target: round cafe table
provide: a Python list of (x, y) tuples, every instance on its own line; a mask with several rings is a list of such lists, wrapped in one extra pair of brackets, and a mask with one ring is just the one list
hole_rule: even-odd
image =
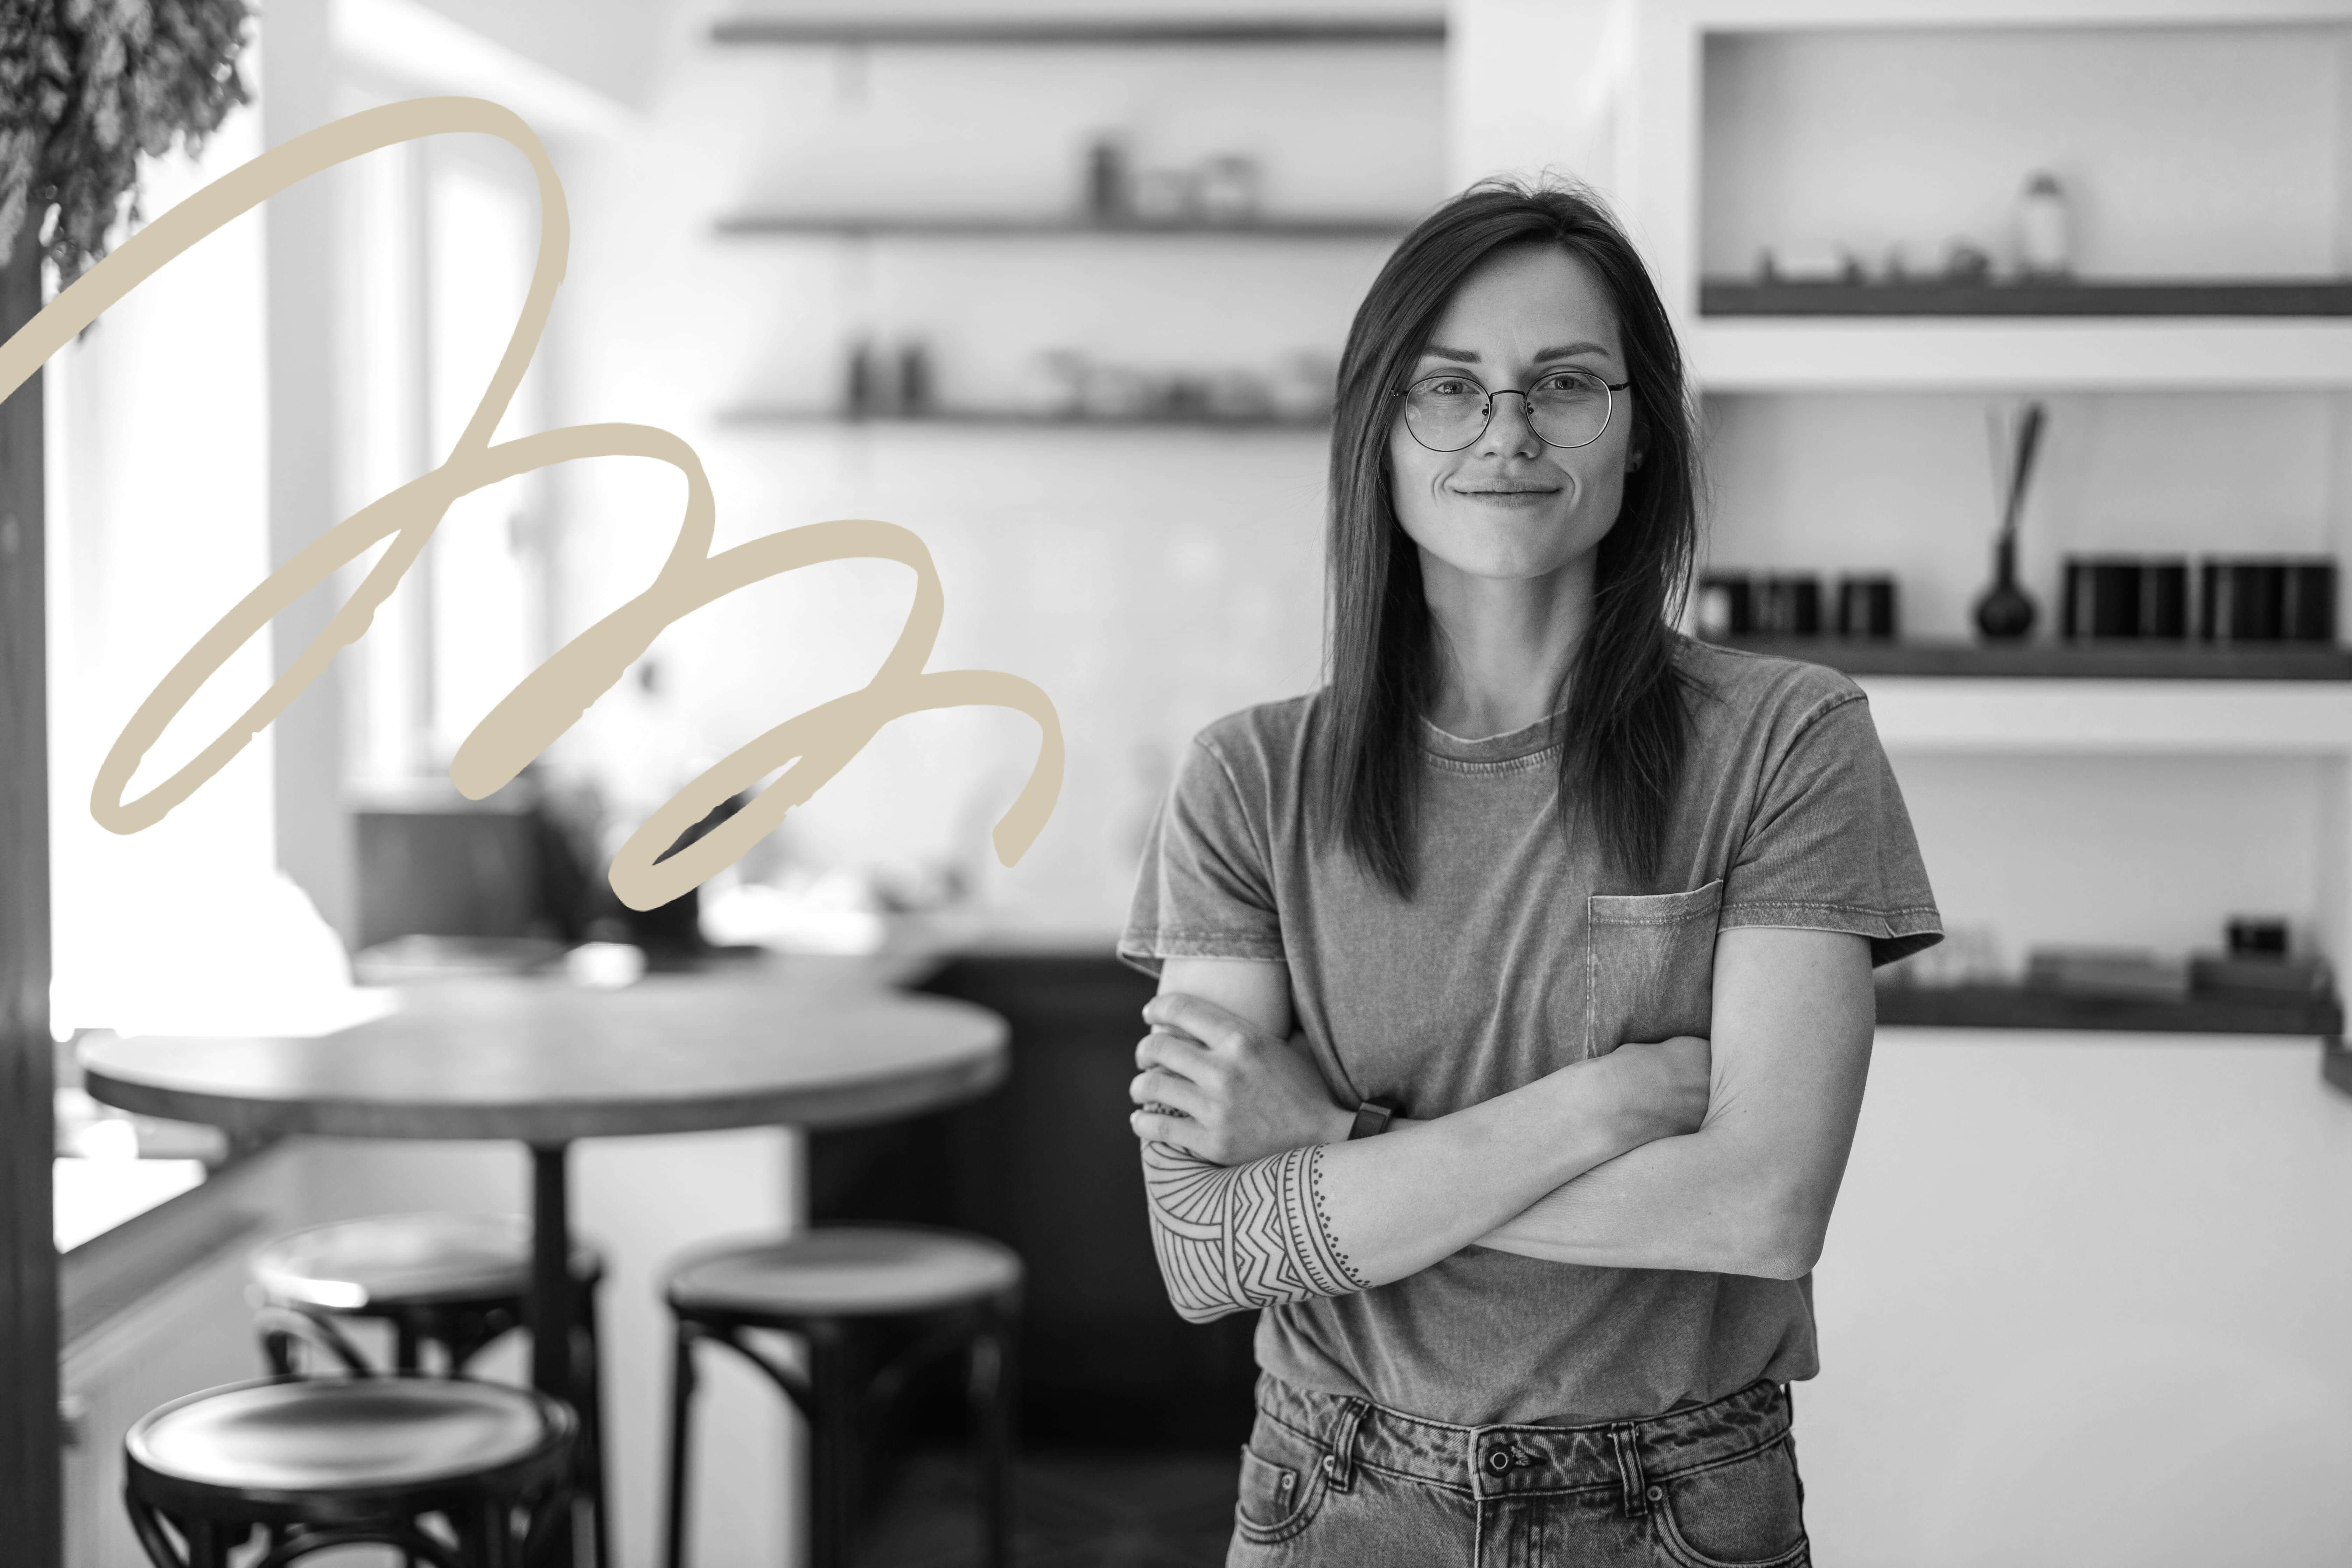
[[(558, 1399), (572, 1397), (567, 1148), (575, 1140), (782, 1124), (820, 1129), (891, 1121), (982, 1094), (1005, 1076), (1007, 1025), (996, 1014), (967, 1002), (897, 993), (810, 986), (774, 970), (649, 975), (619, 990), (585, 989), (557, 974), (474, 975), (406, 989), (396, 1012), (321, 1037), (99, 1037), (79, 1053), (88, 1093), (131, 1113), (210, 1124), (230, 1131), (381, 1138), (512, 1140), (530, 1146), (532, 1165), (532, 1264), (529, 1308), (534, 1385)], [(572, 1563), (568, 1516), (549, 1543), (549, 1563)]]

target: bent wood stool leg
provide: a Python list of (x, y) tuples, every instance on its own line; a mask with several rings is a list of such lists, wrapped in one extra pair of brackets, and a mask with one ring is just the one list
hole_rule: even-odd
[(690, 1496), (689, 1455), (692, 1405), (696, 1391), (696, 1369), (692, 1346), (700, 1334), (694, 1325), (681, 1318), (675, 1325), (668, 1459), (668, 1488), (663, 1568), (684, 1568), (686, 1519)]
[(855, 1520), (855, 1408), (857, 1393), (850, 1363), (851, 1349), (839, 1324), (814, 1321), (806, 1325), (813, 1400), (808, 1471), (811, 1486), (810, 1563), (813, 1568), (848, 1568)]
[(971, 1394), (987, 1568), (1012, 1568), (1013, 1506), (1012, 1458), (1014, 1445), (1017, 1388), (1013, 1309), (1002, 1300), (990, 1306), (986, 1328), (973, 1342), (971, 1353), (972, 1371)]
[(575, 1401), (583, 1426), (576, 1483), (591, 1509), (591, 1561), (594, 1568), (611, 1568), (610, 1534), (605, 1489), (602, 1381), (594, 1280), (576, 1285), (578, 1326), (573, 1341)]

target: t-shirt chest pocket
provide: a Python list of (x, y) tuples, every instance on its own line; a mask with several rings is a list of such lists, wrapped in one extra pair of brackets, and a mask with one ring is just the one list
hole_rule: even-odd
[(1659, 895), (1589, 895), (1587, 900), (1586, 1034), (1588, 1055), (1601, 1056), (1627, 1041), (1653, 1042), (1681, 1035), (1710, 1036), (1713, 959), (1723, 887), (1719, 878), (1696, 889)]

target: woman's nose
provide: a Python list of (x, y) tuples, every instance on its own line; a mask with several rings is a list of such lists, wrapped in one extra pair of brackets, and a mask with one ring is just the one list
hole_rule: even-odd
[(1529, 420), (1528, 401), (1524, 394), (1506, 390), (1490, 395), (1490, 419), (1480, 444), (1483, 448), (1499, 451), (1529, 452), (1540, 450), (1544, 444), (1533, 430)]

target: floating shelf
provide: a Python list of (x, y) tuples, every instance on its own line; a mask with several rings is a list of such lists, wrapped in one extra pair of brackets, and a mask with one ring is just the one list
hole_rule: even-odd
[(2189, 679), (2095, 679), (1857, 675), (1881, 740), (1890, 752), (2064, 756), (2105, 755), (2154, 756), (2217, 755), (2352, 760), (2352, 684), (2338, 680)]
[(724, 237), (751, 237), (819, 235), (858, 237), (978, 238), (1171, 237), (1343, 240), (1396, 240), (1411, 229), (1415, 218), (1385, 216), (1270, 217), (1224, 223), (1196, 220), (1104, 222), (1079, 216), (866, 216), (752, 212), (725, 216), (716, 220), (716, 232)]
[(1895, 390), (1945, 393), (2037, 389), (2129, 390), (2341, 390), (2352, 387), (2352, 318), (2022, 317), (1699, 316), (1687, 320), (1684, 341), (1697, 387), (1711, 393)]
[(716, 417), (721, 425), (742, 426), (879, 427), (898, 430), (971, 427), (1116, 430), (1182, 430), (1244, 434), (1328, 431), (1328, 417), (1237, 419), (1224, 416), (1162, 415), (1124, 416), (1066, 415), (1008, 410), (959, 409), (919, 415), (852, 416), (839, 412), (751, 405), (721, 410)]
[(1885, 642), (1828, 638), (1736, 638), (1726, 645), (1827, 666), (1853, 675), (2022, 679), (2352, 681), (2352, 649), (2335, 646), (2284, 644), (2221, 646), (2196, 643), (2103, 642), (2000, 644)]
[(861, 18), (853, 16), (827, 19), (775, 16), (747, 16), (718, 21), (711, 29), (712, 41), (726, 46), (855, 46), (987, 47), (1175, 45), (1243, 47), (1352, 44), (1429, 46), (1444, 44), (1447, 28), (1442, 15), (1424, 17), (1154, 18), (1118, 19), (1083, 17), (981, 20), (948, 17)]
[(2273, 998), (2239, 994), (2195, 994), (2177, 1002), (2074, 995), (2009, 984), (1980, 984), (1961, 985), (1883, 984), (1877, 988), (1877, 1020), (1880, 1026), (2336, 1037), (2343, 1030), (2343, 1009), (2335, 995)]
[(1700, 291), (1700, 311), (1705, 316), (2225, 317), (2352, 317), (2352, 279), (2330, 279), (2264, 280), (2150, 280), (1959, 282), (1934, 279), (1878, 283), (1759, 281), (1727, 279), (1704, 280)]

